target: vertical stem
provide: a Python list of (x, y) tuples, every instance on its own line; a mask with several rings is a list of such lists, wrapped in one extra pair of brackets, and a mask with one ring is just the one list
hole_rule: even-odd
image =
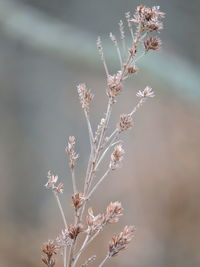
[(74, 252), (74, 248), (76, 243), (76, 239), (74, 240), (73, 241), (73, 242), (70, 248), (68, 260), (68, 264), (67, 267), (72, 267), (73, 265), (74, 258), (73, 260)]
[(77, 187), (76, 184), (75, 175), (74, 168), (72, 168), (71, 171), (72, 179), (73, 189), (74, 195), (77, 191)]
[(109, 258), (109, 256), (108, 254), (100, 264), (98, 267), (102, 267)]
[(73, 265), (71, 266), (75, 266), (82, 252), (86, 246), (89, 238), (89, 235), (87, 235), (78, 253), (74, 260)]
[(87, 197), (89, 199), (91, 196), (96, 190), (100, 184), (106, 177), (109, 173), (111, 169), (109, 168), (105, 173), (99, 180), (95, 185), (90, 192)]
[(136, 105), (129, 115), (132, 116), (138, 109), (138, 107), (139, 109), (144, 102), (145, 102), (145, 98), (141, 98), (137, 105)]
[[(62, 206), (59, 198), (57, 193), (54, 191), (54, 195), (56, 199), (59, 209), (61, 213), (62, 218), (64, 223), (65, 228), (67, 229), (68, 226), (66, 220)], [(67, 267), (67, 263), (66, 259), (67, 255), (66, 254), (67, 249), (68, 248), (64, 247), (63, 262), (64, 260), (64, 267)]]
[(61, 213), (62, 218), (64, 223), (65, 228), (67, 229), (68, 226), (66, 220), (62, 206), (59, 198), (57, 193), (55, 192), (54, 191), (54, 195), (56, 199), (59, 209)]
[(63, 258), (64, 262), (64, 267), (67, 267), (67, 248), (65, 245), (64, 250)]

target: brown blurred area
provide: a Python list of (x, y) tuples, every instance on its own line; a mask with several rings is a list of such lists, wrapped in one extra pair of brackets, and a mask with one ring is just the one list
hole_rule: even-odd
[[(121, 113), (129, 112), (136, 103), (135, 92), (148, 84), (153, 87), (156, 97), (147, 102), (136, 114), (134, 128), (123, 135), (124, 145), (126, 152), (122, 168), (111, 175), (99, 189), (92, 201), (95, 212), (102, 212), (111, 201), (120, 200), (124, 208), (124, 215), (116, 225), (110, 225), (81, 259), (80, 265), (87, 256), (97, 254), (97, 260), (92, 266), (97, 266), (106, 254), (108, 243), (113, 234), (118, 232), (127, 224), (134, 224), (137, 229), (135, 238), (127, 250), (108, 262), (106, 266), (149, 267), (200, 267), (199, 247), (200, 241), (200, 214), (199, 210), (200, 198), (200, 116), (200, 104), (199, 79), (191, 79), (188, 73), (199, 69), (199, 36), (197, 32), (200, 5), (198, 1), (189, 2), (180, 0), (172, 1), (149, 1), (142, 1), (145, 5), (160, 5), (161, 9), (167, 13), (165, 28), (161, 34), (163, 52), (143, 59), (138, 76), (128, 82), (114, 109), (109, 132), (114, 127)], [(74, 55), (65, 55), (48, 52), (44, 49), (37, 48), (22, 36), (16, 36), (13, 31), (8, 33), (9, 23), (4, 24), (4, 17), (0, 16), (0, 119), (1, 123), (0, 138), (0, 237), (0, 266), (7, 267), (42, 266), (40, 254), (40, 249), (43, 242), (58, 235), (63, 226), (54, 198), (44, 187), (47, 171), (51, 170), (58, 175), (66, 187), (62, 200), (68, 220), (72, 222), (71, 195), (71, 179), (65, 151), (68, 135), (75, 135), (77, 139), (77, 149), (80, 155), (76, 177), (82, 182), (89, 151), (89, 143), (86, 125), (76, 91), (76, 85), (81, 82), (86, 82), (96, 95), (91, 110), (92, 123), (94, 130), (104, 113), (106, 105), (105, 84), (105, 76), (98, 56), (84, 59), (75, 55), (88, 45), (81, 42), (79, 51), (74, 48)], [(59, 20), (64, 24), (71, 25), (85, 36), (90, 35), (94, 45), (91, 55), (95, 54), (95, 44), (96, 36), (100, 34), (105, 38), (104, 34), (114, 30), (119, 20), (126, 11), (135, 9), (141, 1), (121, 1), (117, 0), (103, 1), (72, 1), (34, 0), (12, 1), (18, 8), (24, 5), (49, 17)], [(177, 68), (175, 73), (168, 67), (178, 63), (184, 62), (185, 69)], [(187, 90), (185, 80), (191, 85)], [(156, 64), (160, 72), (155, 71)], [(62, 265), (58, 258), (58, 267)], [(47, 41), (50, 36), (43, 36)], [(0, 8), (4, 1), (0, 0)]]

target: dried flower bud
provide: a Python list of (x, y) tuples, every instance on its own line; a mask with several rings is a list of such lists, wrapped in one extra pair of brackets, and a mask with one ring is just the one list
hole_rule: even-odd
[(81, 105), (84, 110), (84, 111), (88, 113), (89, 111), (89, 105), (92, 100), (94, 96), (95, 95), (91, 94), (90, 89), (89, 91), (85, 84), (79, 84), (77, 87), (78, 92)]
[(42, 252), (46, 255), (46, 257), (42, 257), (42, 259), (43, 263), (47, 265), (48, 267), (52, 267), (55, 266), (55, 259), (52, 258), (54, 254), (58, 254), (57, 253), (58, 246), (55, 245), (54, 241), (50, 240), (48, 242), (44, 244), (42, 248)]
[(75, 240), (77, 237), (79, 233), (83, 232), (83, 226), (79, 224), (77, 225), (70, 225), (67, 230), (68, 231), (68, 235), (70, 239)]
[(133, 74), (137, 72), (138, 70), (135, 66), (131, 66), (127, 68), (127, 72), (130, 74)]
[(118, 167), (119, 167), (119, 163), (122, 161), (124, 153), (125, 153), (123, 149), (121, 144), (116, 146), (115, 147), (113, 153), (111, 155), (110, 167), (113, 171), (114, 170)]
[(123, 88), (123, 86), (121, 82), (121, 71), (120, 71), (115, 75), (111, 76), (110, 74), (107, 81), (108, 88), (109, 88), (108, 92), (108, 96), (114, 98), (120, 94)]
[(122, 206), (120, 202), (116, 201), (117, 202), (111, 202), (108, 206), (106, 210), (105, 221), (108, 223), (115, 223), (119, 221), (119, 217), (122, 216), (122, 210), (123, 210)]
[(82, 207), (83, 204), (85, 200), (85, 198), (83, 194), (79, 192), (80, 193), (75, 193), (72, 197), (73, 207), (74, 205), (75, 210), (77, 210)]
[(64, 185), (60, 183), (59, 183), (57, 187), (55, 189), (57, 193), (63, 193), (64, 187)]
[(100, 230), (100, 228), (101, 230), (105, 221), (105, 218), (103, 214), (99, 214), (96, 216), (94, 216), (92, 208), (89, 208), (88, 211), (88, 216), (86, 217), (86, 221), (88, 228), (88, 230), (87, 230), (89, 233), (90, 234), (94, 233)]
[(155, 51), (159, 49), (161, 45), (161, 43), (160, 39), (159, 39), (156, 37), (150, 37), (150, 38), (146, 40), (143, 42), (146, 53), (147, 52), (150, 50), (154, 50)]
[(131, 115), (127, 114), (123, 114), (120, 116), (120, 120), (118, 124), (117, 125), (117, 129), (121, 132), (129, 129), (133, 127), (133, 120)]
[(51, 171), (49, 171), (47, 176), (48, 180), (49, 181), (45, 184), (45, 188), (46, 187), (50, 189), (54, 189), (55, 188), (55, 184), (57, 183), (58, 178), (59, 177), (52, 174), (51, 175)]
[(56, 186), (56, 184), (58, 180), (58, 176), (56, 174), (56, 176), (50, 173), (52, 172), (49, 171), (47, 176), (48, 180), (48, 181), (45, 185), (46, 188), (51, 189), (51, 190), (56, 192), (59, 193), (63, 193), (64, 187), (64, 185), (60, 183)]
[(120, 233), (116, 235), (112, 238), (112, 240), (109, 244), (109, 257), (112, 257), (118, 255), (118, 253), (122, 250), (126, 249), (128, 245), (134, 236), (135, 228), (132, 226), (125, 226), (124, 230)]
[(137, 24), (141, 26), (141, 31), (145, 31), (145, 30), (150, 32), (159, 30), (163, 28), (163, 24), (159, 20), (165, 16), (165, 13), (164, 13), (159, 10), (159, 6), (155, 6), (151, 8), (146, 7), (141, 5), (142, 6), (138, 6), (133, 18), (129, 20), (132, 22)]
[(72, 170), (75, 166), (75, 162), (78, 158), (79, 156), (80, 155), (76, 154), (74, 147), (75, 147), (75, 138), (74, 136), (70, 136), (69, 139), (68, 145), (67, 146), (66, 151), (69, 156), (70, 162), (69, 161), (69, 166)]
[(143, 91), (140, 91), (140, 89), (136, 95), (136, 96), (140, 98), (151, 97), (151, 98), (155, 96), (154, 92), (151, 90), (153, 89), (147, 86), (146, 87)]
[(64, 229), (66, 230), (62, 230), (61, 234), (56, 238), (56, 243), (57, 243), (59, 247), (67, 247), (71, 246), (72, 242), (73, 241), (69, 238), (69, 234), (68, 229)]

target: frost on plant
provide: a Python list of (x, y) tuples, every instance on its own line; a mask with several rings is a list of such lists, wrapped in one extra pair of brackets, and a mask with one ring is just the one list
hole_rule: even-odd
[[(97, 43), (97, 47), (105, 70), (106, 78), (106, 92), (108, 100), (107, 108), (105, 114), (100, 120), (95, 131), (90, 121), (90, 105), (93, 100), (94, 96), (84, 82), (77, 86), (78, 94), (81, 106), (83, 110), (87, 124), (90, 144), (90, 155), (88, 155), (88, 162), (84, 179), (84, 185), (82, 189), (76, 179), (75, 172), (78, 162), (79, 156), (75, 150), (76, 140), (74, 136), (70, 136), (67, 143), (66, 152), (69, 158), (69, 167), (71, 171), (73, 189), (72, 198), (72, 206), (74, 210), (74, 218), (70, 218), (65, 214), (60, 199), (63, 195), (64, 187), (62, 183), (58, 183), (59, 177), (49, 172), (47, 177), (48, 179), (45, 187), (51, 190), (57, 202), (63, 222), (63, 227), (55, 240), (49, 240), (42, 248), (42, 262), (49, 267), (56, 265), (56, 256), (63, 255), (63, 267), (87, 266), (97, 260), (99, 255), (92, 255), (81, 263), (80, 257), (92, 242), (104, 229), (107, 225), (117, 223), (122, 215), (123, 209), (121, 203), (118, 201), (111, 202), (102, 213), (96, 214), (94, 209), (92, 200), (96, 191), (99, 186), (103, 186), (111, 171), (115, 171), (122, 166), (125, 151), (122, 146), (121, 135), (126, 131), (134, 127), (134, 117), (135, 113), (147, 99), (154, 97), (154, 93), (151, 87), (147, 86), (143, 89), (138, 90), (136, 94), (138, 101), (137, 105), (131, 110), (121, 114), (115, 128), (108, 134), (109, 124), (111, 118), (112, 108), (116, 103), (125, 87), (125, 80), (133, 77), (138, 71), (137, 62), (151, 51), (158, 51), (162, 43), (156, 35), (163, 27), (161, 19), (166, 15), (161, 11), (157, 5), (151, 8), (142, 6), (138, 6), (134, 14), (129, 12), (125, 14), (126, 24), (121, 19), (119, 23), (120, 38), (118, 41), (116, 36), (110, 33), (110, 38), (118, 56), (120, 69), (114, 74), (108, 69), (101, 39), (98, 36)], [(127, 226), (118, 234), (113, 235), (108, 245), (108, 249), (103, 260), (98, 260), (102, 263), (95, 265), (101, 267), (111, 258), (118, 255), (125, 249), (134, 237), (135, 229), (133, 226)], [(102, 161), (107, 154), (110, 154), (109, 160), (102, 176), (99, 177), (98, 171), (101, 166)], [(126, 28), (128, 30), (131, 40), (126, 39)], [(81, 240), (78, 236), (82, 236)]]

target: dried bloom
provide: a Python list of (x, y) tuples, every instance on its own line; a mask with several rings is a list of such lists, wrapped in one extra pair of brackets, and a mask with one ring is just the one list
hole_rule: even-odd
[(86, 221), (88, 228), (88, 230), (87, 230), (89, 234), (95, 233), (96, 232), (100, 230), (100, 228), (101, 230), (105, 221), (105, 218), (103, 214), (99, 214), (95, 216), (94, 215), (92, 208), (89, 208), (88, 211), (88, 216), (86, 217)]
[(108, 96), (112, 98), (114, 98), (120, 94), (123, 88), (123, 86), (121, 82), (121, 80), (122, 72), (120, 71), (119, 70), (117, 74), (112, 76), (110, 75), (108, 76), (107, 83), (109, 89), (108, 92)]
[(50, 189), (54, 189), (55, 187), (56, 182), (57, 184), (58, 176), (55, 176), (52, 174), (51, 173), (49, 170), (47, 177), (48, 178), (48, 182), (45, 184), (45, 188), (46, 187)]
[(68, 229), (64, 229), (66, 230), (62, 230), (61, 234), (56, 238), (56, 243), (57, 243), (59, 247), (67, 247), (71, 246), (72, 242), (73, 241), (69, 238), (69, 234)]
[(143, 42), (146, 53), (147, 52), (150, 50), (154, 50), (155, 51), (159, 49), (161, 45), (161, 40), (159, 38), (155, 37), (151, 37)]
[(54, 241), (50, 240), (48, 242), (44, 244), (42, 248), (42, 252), (46, 255), (46, 257), (42, 257), (42, 259), (43, 263), (47, 265), (48, 267), (52, 267), (55, 266), (55, 259), (51, 257), (53, 257), (53, 255), (57, 254), (57, 249), (59, 248), (55, 245)]
[(131, 115), (129, 114), (123, 114), (120, 116), (120, 120), (118, 124), (117, 125), (117, 129), (121, 132), (129, 129), (133, 127), (133, 120)]
[(132, 226), (125, 226), (124, 230), (120, 233), (116, 235), (112, 238), (112, 240), (109, 244), (109, 257), (112, 257), (118, 255), (118, 253), (122, 250), (126, 249), (128, 245), (134, 236), (135, 228)]
[(161, 21), (159, 20), (165, 16), (165, 13), (164, 13), (159, 10), (159, 6), (155, 6), (151, 8), (146, 7), (141, 5), (142, 6), (138, 6), (133, 18), (130, 21), (140, 25), (141, 28), (140, 29), (141, 31), (145, 31), (145, 30), (150, 32), (159, 30), (163, 28), (163, 25)]
[(68, 237), (73, 240), (75, 240), (77, 237), (79, 233), (83, 232), (83, 226), (80, 224), (76, 225), (70, 225), (67, 230), (68, 232)]
[(80, 155), (76, 154), (74, 147), (75, 147), (75, 138), (74, 136), (70, 136), (69, 139), (68, 145), (67, 146), (66, 151), (69, 156), (70, 162), (69, 161), (69, 166), (72, 170), (75, 166), (75, 162), (78, 158), (79, 156)]
[(49, 171), (47, 176), (48, 180), (48, 181), (45, 185), (45, 187), (54, 191), (58, 193), (63, 193), (64, 187), (64, 185), (60, 183), (56, 186), (56, 184), (58, 180), (58, 176), (56, 175), (54, 175)]
[(75, 193), (72, 197), (72, 199), (73, 205), (76, 211), (80, 208), (81, 208), (84, 203), (85, 199), (84, 195), (82, 193), (78, 192), (79, 193)]
[(121, 144), (116, 146), (115, 147), (113, 153), (111, 155), (110, 167), (113, 171), (114, 170), (118, 167), (119, 167), (119, 163), (122, 161), (124, 153), (125, 153), (123, 149)]
[(96, 255), (94, 255), (92, 256), (85, 261), (84, 264), (81, 265), (81, 267), (83, 267), (87, 266), (92, 263), (96, 260)]
[(89, 107), (90, 103), (92, 100), (94, 96), (88, 89), (85, 84), (80, 84), (77, 86), (77, 90), (78, 92), (81, 105), (84, 111), (87, 113), (89, 112)]
[(108, 206), (106, 210), (105, 221), (108, 223), (115, 223), (119, 221), (119, 217), (122, 216), (122, 210), (123, 210), (122, 206), (120, 202), (116, 201), (117, 202), (111, 202)]
[(130, 66), (127, 68), (127, 71), (129, 74), (133, 74), (137, 72), (139, 70), (134, 66)]
[(60, 183), (59, 183), (57, 187), (55, 187), (56, 192), (59, 193), (63, 193), (64, 187), (64, 185)]
[(154, 92), (152, 90), (152, 88), (151, 88), (147, 86), (146, 86), (144, 90), (143, 91), (139, 90), (137, 94), (135, 95), (140, 98), (151, 97), (151, 98), (155, 96)]

